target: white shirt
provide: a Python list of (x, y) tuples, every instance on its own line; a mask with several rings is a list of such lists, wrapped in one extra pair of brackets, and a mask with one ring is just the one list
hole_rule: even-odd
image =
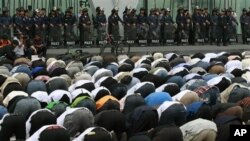
[(20, 46), (16, 46), (14, 50), (15, 53), (17, 57), (24, 56), (24, 46), (22, 45)]

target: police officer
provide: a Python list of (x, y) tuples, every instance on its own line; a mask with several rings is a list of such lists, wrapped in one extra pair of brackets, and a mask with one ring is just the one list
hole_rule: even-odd
[(56, 9), (52, 9), (52, 10), (48, 19), (49, 23), (49, 31), (50, 41), (53, 42), (59, 42), (61, 41), (62, 31), (62, 20), (60, 16), (58, 14)]
[[(199, 21), (200, 29), (200, 37), (201, 39), (205, 39), (205, 38), (207, 31), (207, 26), (208, 24), (206, 23), (210, 23), (209, 22), (209, 19), (207, 19), (206, 19), (204, 10), (202, 9), (200, 9), (200, 12), (198, 17)], [(207, 20), (208, 20), (207, 22), (206, 20)]]
[(216, 28), (217, 30), (218, 20), (218, 14), (217, 9), (213, 9), (212, 12), (210, 23), (211, 23), (211, 28), (210, 43), (212, 46), (213, 42), (216, 42), (217, 35), (217, 31)]
[(200, 32), (201, 26), (200, 25), (201, 21), (199, 20), (201, 20), (200, 13), (200, 9), (197, 5), (194, 10), (194, 12), (192, 16), (193, 24), (194, 40), (197, 41), (197, 39), (201, 38), (200, 37)]
[(191, 44), (193, 44), (192, 37), (192, 28), (193, 30), (192, 22), (192, 18), (190, 14), (188, 9), (185, 9), (184, 12), (184, 18), (186, 22), (184, 32), (185, 30), (184, 38), (187, 38), (188, 39), (188, 43)]
[(64, 35), (65, 39), (63, 39), (67, 42), (68, 41), (75, 41), (76, 37), (74, 32), (74, 28), (76, 24), (76, 18), (73, 14), (71, 10), (67, 9), (69, 10), (66, 10), (63, 22), (64, 24)]
[(211, 16), (209, 12), (208, 13), (208, 8), (204, 8), (204, 15), (205, 25), (206, 23), (205, 28), (205, 41), (208, 42), (210, 38), (210, 33), (211, 29), (210, 31), (211, 23)]
[(228, 27), (230, 20), (229, 22), (229, 17), (227, 16), (225, 12), (227, 11), (223, 10), (222, 10), (218, 18), (218, 27), (217, 25), (218, 30), (216, 31), (218, 31), (217, 35), (218, 34), (217, 40), (217, 44), (219, 47), (222, 39), (222, 41), (224, 46), (227, 46), (228, 38)]
[(149, 39), (159, 39), (159, 29), (158, 31), (159, 22), (158, 18), (157, 11), (156, 9), (151, 9), (150, 11), (150, 15), (148, 16), (149, 32)]
[(247, 29), (249, 26), (248, 20), (249, 18), (247, 14), (247, 10), (245, 8), (242, 10), (242, 14), (240, 18), (241, 27), (242, 35), (243, 44), (246, 44), (247, 40), (247, 35), (246, 37), (247, 33)]
[(40, 10), (38, 9), (36, 9), (34, 13), (33, 19), (34, 29), (34, 35), (40, 35), (41, 37), (42, 23), (42, 19), (40, 15)]
[(97, 11), (96, 19), (95, 22), (96, 20), (97, 35), (97, 41), (101, 41), (105, 40), (106, 34), (107, 21), (106, 16), (104, 13), (104, 8), (102, 7), (99, 8), (101, 9)]
[(131, 31), (130, 26), (130, 16), (131, 8), (126, 6), (124, 13), (123, 11), (123, 15), (124, 29), (124, 40), (128, 40), (128, 38), (130, 35), (129, 36), (130, 32), (130, 29)]
[(162, 29), (161, 31), (163, 35), (163, 39), (166, 40), (166, 39), (170, 40), (174, 39), (174, 36), (173, 36), (175, 28), (174, 26), (174, 22), (172, 16), (170, 14), (170, 9), (168, 8), (163, 10), (164, 14), (163, 12), (163, 17), (161, 19), (161, 28), (162, 26), (161, 30)]
[(12, 19), (9, 15), (9, 10), (7, 8), (3, 8), (2, 15), (0, 18), (0, 37), (4, 36), (2, 35), (7, 35), (9, 39), (11, 36), (11, 31), (12, 23)]
[(80, 38), (81, 46), (84, 42), (85, 41), (90, 41), (91, 30), (90, 26), (91, 28), (91, 22), (90, 18), (88, 14), (88, 10), (89, 9), (85, 8), (82, 10), (82, 14), (79, 19), (80, 36)]
[(16, 12), (13, 16), (12, 18), (13, 26), (13, 32), (14, 36), (18, 36), (19, 32), (19, 27), (18, 26), (21, 20), (20, 19), (20, 8), (16, 8)]
[(118, 13), (118, 8), (114, 8), (113, 10), (112, 8), (111, 14), (108, 19), (108, 31), (109, 35), (112, 35), (113, 39), (116, 41), (120, 40), (119, 29), (119, 22), (123, 23), (123, 22), (119, 16)]
[(131, 36), (128, 36), (128, 40), (136, 40), (137, 38), (137, 20), (136, 9), (132, 9), (129, 16), (130, 30), (131, 28), (130, 33), (129, 35)]
[(47, 15), (46, 14), (46, 9), (44, 8), (42, 8), (40, 12), (40, 17), (42, 22), (41, 35), (40, 36), (43, 42), (46, 40), (48, 34), (48, 30), (49, 20)]
[(20, 9), (20, 13), (18, 18), (16, 20), (17, 32), (18, 30), (19, 35), (24, 35), (26, 32), (25, 25), (24, 20), (25, 22), (25, 10), (22, 6)]
[(178, 9), (178, 12), (176, 17), (177, 29), (177, 45), (179, 45), (180, 44), (182, 39), (188, 39), (189, 37), (188, 35), (190, 34), (186, 33), (187, 29), (187, 25), (189, 24), (189, 28), (190, 28), (190, 24), (192, 24), (187, 22), (189, 21), (190, 23), (190, 20), (186, 20), (188, 19), (187, 14), (187, 13), (182, 7)]
[(24, 27), (23, 31), (24, 31), (23, 35), (27, 36), (29, 38), (33, 37), (32, 36), (33, 20), (30, 15), (28, 10), (25, 10), (24, 13), (24, 17), (22, 19), (23, 27)]
[(140, 11), (139, 15), (137, 17), (137, 29), (138, 39), (144, 39), (144, 40), (148, 38), (148, 34), (149, 28), (147, 21), (147, 14), (145, 8), (141, 8)]
[(236, 43), (237, 41), (237, 28), (238, 22), (236, 18), (237, 18), (236, 15), (232, 9), (233, 8), (229, 8), (227, 14), (227, 15), (229, 18), (229, 39), (236, 39)]

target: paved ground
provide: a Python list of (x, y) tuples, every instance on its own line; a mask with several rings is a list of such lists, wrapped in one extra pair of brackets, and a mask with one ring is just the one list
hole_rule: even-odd
[[(238, 44), (236, 45), (223, 46), (207, 45), (183, 46), (139, 46), (131, 47), (130, 50), (130, 54), (145, 54), (155, 52), (163, 52), (161, 53), (173, 52), (181, 54), (191, 54), (199, 52), (205, 53), (208, 52), (218, 52), (225, 51), (229, 52), (238, 51), (250, 51), (250, 45), (240, 45)], [(99, 54), (100, 52), (100, 48), (96, 47), (92, 47), (90, 48), (81, 48), (55, 49), (48, 49), (47, 53), (49, 56), (63, 54), (69, 51), (72, 52), (73, 52), (80, 49), (86, 52), (93, 54)], [(110, 48), (106, 48), (104, 52), (105, 54), (110, 53)], [(124, 52), (127, 52), (128, 47), (122, 47), (124, 48)]]

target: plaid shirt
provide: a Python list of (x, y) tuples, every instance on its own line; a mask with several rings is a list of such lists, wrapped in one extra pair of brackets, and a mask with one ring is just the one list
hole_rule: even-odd
[(215, 86), (202, 86), (198, 88), (193, 91), (195, 92), (199, 95), (197, 96), (200, 96), (206, 92), (210, 89), (214, 87)]

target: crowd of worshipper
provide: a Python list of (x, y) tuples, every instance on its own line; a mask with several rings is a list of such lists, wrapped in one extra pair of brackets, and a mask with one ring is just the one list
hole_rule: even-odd
[[(129, 41), (133, 41), (138, 44), (140, 40), (147, 40), (148, 43), (160, 43), (158, 44), (172, 43), (180, 45), (183, 41), (193, 45), (198, 42), (222, 45), (220, 44), (227, 45), (231, 42), (238, 42), (237, 29), (240, 23), (242, 31), (242, 38), (244, 45), (250, 41), (250, 24), (249, 11), (244, 8), (240, 17), (240, 21), (238, 22), (236, 14), (232, 8), (223, 10), (213, 9), (211, 13), (209, 12), (208, 8), (201, 8), (196, 6), (191, 14), (189, 10), (182, 7), (178, 9), (177, 15), (175, 19), (172, 16), (171, 9), (167, 8), (156, 8), (150, 9), (149, 15), (144, 7), (138, 10), (128, 7), (126, 7), (123, 13), (123, 17), (118, 16), (118, 8), (111, 9), (111, 15), (106, 16), (104, 11), (110, 9), (105, 9), (102, 7), (96, 7), (96, 15), (89, 15), (87, 8), (83, 8), (79, 14), (74, 12), (74, 7), (68, 7), (64, 13), (60, 8), (54, 8), (47, 13), (45, 8), (37, 9), (33, 11), (21, 7), (16, 9), (16, 12), (13, 16), (9, 15), (9, 11), (7, 8), (3, 8), (0, 18), (0, 34), (2, 39), (3, 34), (10, 38), (10, 35), (18, 36), (21, 34), (26, 36), (30, 39), (33, 39), (39, 35), (43, 42), (49, 45), (57, 43), (63, 45), (72, 42), (78, 43), (83, 46), (87, 41), (93, 41), (98, 45), (100, 41), (105, 41), (109, 35), (115, 40)], [(120, 33), (120, 28), (124, 28), (124, 33)], [(93, 37), (93, 32), (97, 32), (97, 37)]]
[(197, 53), (190, 55), (184, 55), (173, 53), (166, 53), (157, 52), (147, 55), (105, 55), (101, 56), (95, 55), (77, 60), (65, 55), (46, 59), (37, 57), (30, 60), (26, 58), (15, 59), (13, 63), (1, 62), (0, 71), (0, 141), (16, 140), (39, 141), (161, 141), (199, 141), (203, 140), (212, 141), (228, 141), (230, 137), (230, 125), (238, 125), (249, 124), (250, 92), (250, 58), (246, 52)]

